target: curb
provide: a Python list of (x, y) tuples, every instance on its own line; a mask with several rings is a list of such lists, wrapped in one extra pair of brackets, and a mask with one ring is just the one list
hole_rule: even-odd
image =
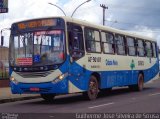
[(41, 97), (39, 96), (27, 96), (29, 97), (24, 97), (14, 98), (4, 99), (0, 99), (0, 104), (4, 103), (13, 102), (25, 100), (36, 99)]

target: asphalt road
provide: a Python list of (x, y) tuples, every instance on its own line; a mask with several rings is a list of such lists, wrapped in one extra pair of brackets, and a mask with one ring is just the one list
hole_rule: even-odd
[(42, 98), (23, 101), (12, 102), (8, 103), (0, 104), (0, 113), (7, 113), (5, 112), (14, 113), (160, 113), (160, 79), (154, 81), (150, 83), (145, 84), (145, 89), (141, 92), (136, 92), (130, 91), (127, 87), (114, 89), (108, 94), (101, 93), (99, 97), (96, 100), (92, 101), (88, 101), (83, 98), (81, 94), (68, 95), (62, 96), (57, 96), (54, 103), (46, 103)]

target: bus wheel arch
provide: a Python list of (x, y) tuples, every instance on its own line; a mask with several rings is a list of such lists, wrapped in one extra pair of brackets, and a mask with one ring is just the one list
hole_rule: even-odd
[(129, 85), (130, 90), (133, 91), (142, 91), (144, 86), (144, 75), (143, 71), (139, 71), (138, 76), (137, 74), (137, 79), (136, 84), (132, 85)]
[[(138, 76), (141, 74), (143, 75), (143, 79), (144, 77), (144, 72), (143, 71), (139, 71)], [(137, 79), (137, 81), (138, 81), (138, 80)]]
[(100, 74), (96, 72), (94, 72), (90, 75), (93, 76), (95, 76), (98, 82), (98, 88), (100, 88), (101, 82)]
[(95, 72), (96, 73), (92, 73), (89, 79), (88, 84), (88, 88), (86, 92), (83, 92), (83, 96), (88, 99), (91, 100), (95, 100), (98, 96), (100, 84), (100, 75), (99, 74)]

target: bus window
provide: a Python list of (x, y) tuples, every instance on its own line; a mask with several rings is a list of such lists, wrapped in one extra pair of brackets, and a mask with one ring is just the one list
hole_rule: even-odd
[(84, 50), (83, 35), (82, 28), (79, 26), (74, 24), (68, 23), (68, 37), (69, 47), (69, 51), (73, 60), (77, 60), (83, 56), (84, 54)]
[(114, 40), (113, 34), (112, 33), (108, 33), (102, 32), (102, 39), (103, 49), (104, 53), (113, 54), (115, 53)]
[(145, 48), (147, 57), (152, 57), (152, 53), (151, 42), (147, 41), (145, 42), (146, 44)]
[(117, 54), (120, 55), (126, 55), (125, 45), (125, 41), (124, 36), (116, 34), (115, 37), (116, 44), (117, 50)]
[(137, 55), (136, 54), (135, 42), (134, 38), (131, 37), (127, 37), (126, 40), (127, 40), (128, 54), (128, 55), (133, 56)]
[(153, 57), (156, 57), (156, 44), (152, 42), (152, 47), (153, 53)]
[(101, 52), (101, 51), (100, 36), (99, 31), (88, 28), (85, 28), (85, 33), (86, 47), (87, 52), (95, 52), (96, 53)]
[(144, 57), (145, 56), (144, 45), (143, 40), (138, 39), (137, 42), (137, 50), (138, 56)]

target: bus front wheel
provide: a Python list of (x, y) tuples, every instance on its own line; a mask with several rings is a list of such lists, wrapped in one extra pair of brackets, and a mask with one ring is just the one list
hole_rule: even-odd
[(92, 100), (96, 99), (98, 95), (99, 90), (98, 87), (98, 82), (96, 77), (95, 76), (91, 76), (90, 79), (89, 84), (88, 91), (83, 93), (83, 94), (87, 99)]
[(55, 94), (41, 94), (41, 97), (47, 102), (53, 102), (54, 100)]

